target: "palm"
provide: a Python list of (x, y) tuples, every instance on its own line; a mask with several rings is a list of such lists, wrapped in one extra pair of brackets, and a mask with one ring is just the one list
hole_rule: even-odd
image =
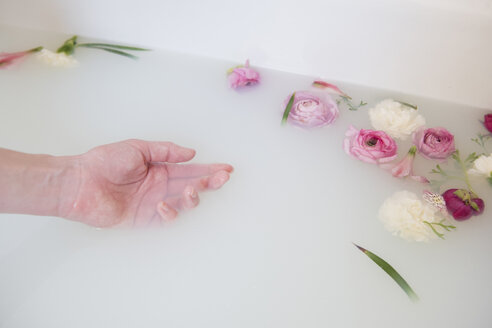
[(139, 140), (129, 140), (123, 142), (97, 147), (83, 155), (80, 191), (77, 202), (71, 217), (78, 220), (83, 219), (85, 223), (96, 226), (111, 226), (122, 223), (128, 223), (134, 225), (145, 225), (154, 220), (166, 220), (174, 218), (179, 210), (195, 207), (198, 203), (197, 192), (209, 189), (217, 189), (227, 181), (232, 167), (226, 164), (199, 165), (175, 163), (189, 161), (194, 155), (194, 151), (168, 143), (147, 142)]

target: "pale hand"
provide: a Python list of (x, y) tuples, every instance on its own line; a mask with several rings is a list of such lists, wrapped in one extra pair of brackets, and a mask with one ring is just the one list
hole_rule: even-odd
[(220, 188), (228, 180), (233, 168), (227, 164), (177, 164), (193, 159), (195, 150), (181, 147), (169, 142), (151, 142), (140, 140), (129, 140), (97, 147), (79, 157), (80, 162), (78, 184), (74, 182), (75, 194), (74, 200), (66, 208), (66, 213), (62, 213), (63, 217), (99, 227), (121, 225), (144, 226), (152, 222), (173, 220), (181, 210), (194, 208), (199, 204), (198, 192)]

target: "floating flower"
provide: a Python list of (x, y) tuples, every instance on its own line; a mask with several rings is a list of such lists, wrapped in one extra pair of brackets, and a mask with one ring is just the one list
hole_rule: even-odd
[(454, 136), (446, 129), (441, 127), (431, 128), (427, 128), (421, 127), (414, 132), (413, 137), (413, 143), (416, 145), (419, 152), (422, 156), (428, 159), (434, 159), (443, 160), (449, 157), (455, 150)]
[(20, 61), (26, 57), (28, 55), (32, 53), (40, 51), (43, 47), (39, 47), (30, 50), (12, 53), (0, 53), (0, 69), (3, 69), (8, 67)]
[(78, 65), (78, 61), (71, 56), (63, 52), (57, 53), (55, 53), (49, 50), (45, 49), (42, 49), (37, 55), (38, 58), (45, 63), (52, 66), (59, 67), (73, 67)]
[(352, 126), (350, 126), (345, 135), (346, 137), (344, 141), (344, 149), (346, 153), (358, 159), (368, 163), (387, 163), (395, 159), (397, 155), (397, 147), (396, 143), (389, 135), (382, 131), (366, 130), (364, 129), (358, 130)]
[(443, 197), (446, 203), (446, 207), (449, 212), (454, 218), (456, 220), (461, 221), (469, 219), (472, 215), (479, 215), (483, 213), (484, 207), (484, 201), (478, 197), (475, 193), (464, 189), (449, 189), (443, 193)]
[(492, 133), (492, 113), (490, 114), (488, 114), (484, 115), (484, 125), (487, 130)]
[(387, 133), (393, 138), (405, 140), (409, 136), (418, 128), (425, 125), (425, 119), (414, 109), (400, 102), (395, 101), (391, 99), (386, 99), (379, 103), (373, 108), (369, 109), (369, 114), (372, 126), (376, 129), (381, 130)]
[[(327, 93), (319, 92), (300, 91), (295, 93), (290, 111), (287, 118), (287, 121), (295, 125), (305, 128), (319, 127), (333, 123), (337, 118), (339, 114), (339, 110), (337, 104)], [(292, 97), (291, 95), (286, 100), (285, 105), (287, 106)]]
[(422, 198), (430, 205), (440, 211), (443, 215), (447, 217), (449, 215), (447, 211), (446, 204), (446, 203), (442, 195), (426, 190), (422, 193)]
[(482, 155), (476, 159), (473, 163), (473, 168), (468, 171), (468, 173), (475, 175), (483, 175), (488, 178), (492, 177), (492, 154), (488, 156)]
[(348, 95), (341, 90), (335, 85), (319, 80), (312, 82), (312, 86), (331, 92), (341, 96), (347, 97), (348, 99), (352, 99)]
[(402, 178), (408, 176), (412, 179), (422, 183), (428, 183), (429, 181), (428, 179), (422, 176), (417, 176), (413, 174), (413, 166), (415, 155), (417, 150), (416, 146), (412, 146), (405, 157), (399, 163), (392, 167), (391, 172), (394, 177)]
[(426, 242), (439, 236), (434, 229), (432, 225), (438, 225), (442, 224), (442, 220), (437, 209), (421, 201), (414, 193), (407, 191), (398, 191), (390, 197), (386, 199), (380, 208), (379, 213), (379, 218), (383, 223), (386, 229), (394, 235), (410, 241)]
[(259, 83), (260, 79), (260, 76), (258, 72), (250, 68), (249, 64), (249, 60), (247, 60), (244, 66), (240, 66), (233, 68), (228, 71), (228, 80), (231, 88), (235, 89), (240, 87), (252, 85)]

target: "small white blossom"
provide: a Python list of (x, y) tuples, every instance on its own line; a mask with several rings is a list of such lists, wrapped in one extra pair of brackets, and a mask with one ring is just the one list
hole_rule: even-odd
[(487, 177), (491, 177), (492, 171), (492, 154), (488, 156), (482, 155), (477, 159), (474, 162), (474, 167), (468, 171), (468, 173), (476, 175), (483, 175)]
[(436, 235), (425, 221), (429, 223), (440, 222), (441, 218), (437, 209), (421, 201), (414, 193), (407, 191), (399, 191), (394, 194), (385, 200), (379, 211), (379, 218), (383, 223), (386, 229), (394, 235), (410, 241), (426, 242), (437, 237)]
[(78, 65), (78, 61), (71, 56), (69, 56), (64, 53), (55, 53), (51, 51), (46, 49), (42, 49), (41, 51), (37, 53), (37, 57), (45, 63), (51, 65), (51, 66), (62, 67), (73, 67)]
[(374, 108), (369, 109), (369, 114), (372, 126), (377, 130), (382, 130), (394, 138), (404, 140), (409, 136), (417, 129), (425, 125), (425, 118), (419, 114), (418, 111), (399, 102), (390, 99), (386, 99), (377, 104)]

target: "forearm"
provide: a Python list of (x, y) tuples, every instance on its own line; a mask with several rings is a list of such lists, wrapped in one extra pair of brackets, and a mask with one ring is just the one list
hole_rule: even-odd
[(64, 216), (70, 211), (77, 193), (80, 173), (80, 162), (78, 157), (56, 157), (48, 155), (35, 155), (16, 152), (0, 148), (0, 213), (14, 213), (53, 216)]

